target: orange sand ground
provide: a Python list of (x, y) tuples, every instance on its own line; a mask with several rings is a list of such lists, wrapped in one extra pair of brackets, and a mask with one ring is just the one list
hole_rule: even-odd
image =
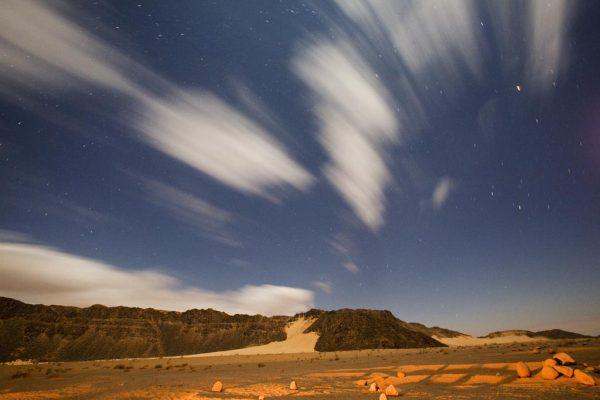
[[(565, 377), (546, 382), (539, 377), (520, 379), (515, 376), (514, 363), (520, 360), (527, 362), (535, 375), (541, 367), (541, 362), (549, 356), (545, 350), (538, 354), (520, 344), (502, 344), (480, 348), (372, 350), (332, 353), (318, 353), (263, 355), (247, 355), (148, 360), (58, 363), (12, 366), (0, 365), (0, 400), (93, 399), (142, 400), (257, 399), (260, 394), (268, 398), (327, 399), (378, 399), (379, 393), (369, 393), (366, 387), (357, 387), (354, 382), (359, 379), (374, 381), (383, 386), (393, 384), (401, 392), (402, 398), (419, 399), (539, 399), (600, 399), (600, 386), (587, 387)], [(600, 340), (550, 342), (553, 347), (570, 353), (577, 361), (600, 366)], [(210, 388), (216, 379), (223, 381), (225, 389), (223, 393), (211, 393)], [(295, 380), (299, 387), (298, 391), (289, 390), (290, 380)], [(30, 374), (24, 377), (11, 377), (18, 372)], [(407, 376), (400, 378), (396, 376), (396, 371), (403, 371)], [(600, 385), (600, 375), (594, 374), (596, 381)]]

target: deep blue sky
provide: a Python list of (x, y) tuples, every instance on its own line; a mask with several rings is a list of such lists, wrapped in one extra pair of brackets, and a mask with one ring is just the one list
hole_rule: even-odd
[[(0, 5), (0, 149), (0, 265), (0, 293), (35, 302), (86, 304), (97, 302), (177, 308), (212, 306), (234, 312), (283, 312), (271, 303), (290, 304), (293, 313), (309, 305), (327, 309), (346, 307), (391, 309), (399, 318), (480, 334), (492, 330), (558, 328), (600, 334), (600, 55), (599, 5), (594, 2), (457, 2), (447, 5), (383, 2), (376, 7), (294, 2), (212, 2), (180, 1), (30, 3), (6, 1)], [(180, 288), (190, 295), (181, 305), (173, 298)], [(138, 277), (155, 270), (158, 283)], [(157, 286), (167, 294), (148, 301)], [(96, 282), (105, 289), (86, 298)], [(69, 280), (79, 267), (86, 278)], [(135, 285), (149, 288), (127, 292)]]

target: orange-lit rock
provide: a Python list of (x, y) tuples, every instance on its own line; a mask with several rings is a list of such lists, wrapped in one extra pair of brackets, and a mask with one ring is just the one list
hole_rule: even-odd
[(546, 367), (553, 367), (558, 364), (556, 360), (552, 359), (547, 359), (543, 362), (543, 366)]
[(290, 390), (298, 390), (298, 389), (297, 385), (295, 381), (292, 381), (289, 386)]
[(558, 361), (561, 365), (566, 365), (575, 364), (575, 360), (568, 354), (563, 352), (561, 352), (554, 355), (553, 358)]
[(571, 377), (573, 376), (573, 369), (569, 367), (556, 365), (558, 366), (556, 366), (553, 367), (556, 371), (565, 376), (570, 378)]
[(398, 396), (399, 396), (399, 392), (398, 391), (393, 385), (388, 385), (390, 386), (387, 386), (384, 393), (385, 393), (385, 395), (393, 397)]
[(221, 381), (216, 381), (213, 385), (211, 391), (214, 392), (221, 392), (223, 389), (223, 385)]
[(577, 368), (574, 372), (574, 377), (576, 381), (585, 385), (589, 385), (591, 386), (595, 385), (595, 381), (593, 377), (586, 373), (578, 369)]
[(520, 378), (526, 378), (531, 376), (531, 372), (529, 368), (526, 364), (522, 362), (518, 362), (515, 367), (517, 374)]
[(559, 375), (559, 374), (553, 367), (545, 366), (542, 369), (541, 374), (542, 378), (548, 380), (552, 380), (556, 379)]

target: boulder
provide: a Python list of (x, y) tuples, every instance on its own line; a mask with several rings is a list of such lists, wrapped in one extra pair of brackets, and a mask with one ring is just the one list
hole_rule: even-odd
[(292, 381), (289, 386), (290, 390), (298, 390), (298, 389), (297, 385), (295, 381)]
[(548, 380), (552, 380), (556, 379), (559, 375), (559, 374), (553, 367), (545, 366), (542, 369), (541, 374), (542, 378)]
[(515, 367), (517, 374), (520, 378), (526, 378), (531, 376), (531, 372), (528, 366), (523, 362), (518, 362)]
[(392, 385), (388, 385), (390, 386), (387, 386), (384, 393), (385, 393), (385, 395), (393, 397), (399, 396), (399, 391)]
[(560, 366), (558, 365), (553, 367), (556, 371), (565, 376), (570, 378), (571, 377), (573, 376), (573, 369), (569, 367), (565, 366)]
[(552, 359), (547, 359), (543, 362), (543, 366), (546, 367), (553, 367), (559, 363), (556, 360)]
[(216, 381), (213, 385), (211, 391), (214, 392), (222, 392), (223, 388), (223, 385), (221, 381)]
[(379, 399), (380, 400), (387, 400), (387, 397), (385, 393), (381, 393), (383, 394), (380, 394)]
[(569, 355), (567, 353), (561, 352), (554, 355), (553, 358), (558, 361), (561, 365), (566, 365), (575, 364), (575, 360)]
[(355, 381), (355, 384), (358, 386), (365, 386), (367, 385), (367, 381), (363, 379)]
[(585, 385), (589, 385), (591, 386), (595, 385), (595, 381), (593, 377), (586, 373), (578, 369), (577, 368), (574, 372), (574, 377), (576, 381)]
[(374, 382), (370, 384), (369, 388), (369, 392), (373, 392), (373, 393), (377, 392), (378, 388), (378, 386), (376, 382)]

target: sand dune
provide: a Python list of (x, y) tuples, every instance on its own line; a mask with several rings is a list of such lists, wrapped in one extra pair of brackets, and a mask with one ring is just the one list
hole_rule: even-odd
[(303, 333), (316, 319), (310, 319), (299, 318), (286, 326), (286, 332), (287, 336), (286, 340), (277, 342), (272, 342), (265, 345), (248, 347), (246, 348), (198, 354), (194, 355), (187, 355), (183, 357), (203, 357), (214, 356), (237, 355), (283, 354), (284, 353), (302, 353), (315, 352), (315, 346), (319, 337), (317, 333), (313, 332), (309, 333)]
[(441, 338), (434, 335), (433, 338), (451, 347), (464, 346), (477, 346), (493, 344), (499, 344), (529, 342), (536, 342), (548, 340), (547, 338), (541, 337), (531, 337), (523, 335), (509, 335), (490, 338), (479, 338), (466, 335), (449, 338)]

